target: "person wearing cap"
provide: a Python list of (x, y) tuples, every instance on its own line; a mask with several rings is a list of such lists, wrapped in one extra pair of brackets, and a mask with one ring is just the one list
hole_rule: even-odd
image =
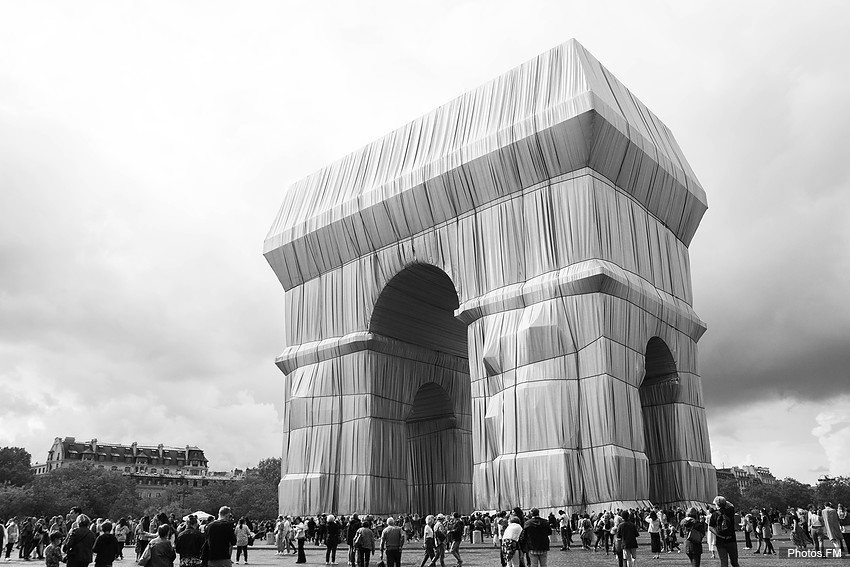
[(435, 556), (431, 564), (431, 567), (435, 567), (439, 560), (441, 567), (445, 567), (445, 560), (446, 542), (448, 534), (445, 525), (445, 516), (442, 514), (438, 514), (435, 519), (435, 523), (433, 527), (435, 543)]

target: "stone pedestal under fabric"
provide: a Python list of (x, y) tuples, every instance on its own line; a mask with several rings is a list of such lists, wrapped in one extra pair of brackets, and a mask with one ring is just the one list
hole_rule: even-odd
[(688, 246), (707, 207), (704, 192), (667, 127), (578, 43), (571, 40), (292, 185), (265, 242), (265, 255), (285, 290), (286, 347), (276, 362), (286, 376), (280, 513), (428, 513), (537, 507), (541, 509), (595, 510), (656, 504), (690, 504), (710, 501), (716, 490), (697, 360), (697, 343), (706, 327), (693, 310)]

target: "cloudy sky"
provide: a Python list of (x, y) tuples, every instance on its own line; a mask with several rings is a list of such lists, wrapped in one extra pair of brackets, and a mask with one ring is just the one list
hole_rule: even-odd
[(288, 184), (487, 80), (574, 36), (672, 129), (708, 195), (709, 209), (691, 247), (695, 309), (710, 328), (699, 344), (714, 464), (768, 465), (776, 475), (813, 483), (821, 473), (850, 475), (850, 221), (850, 63), (850, 4), (840, 2), (681, 2), (453, 1), (432, 2), (3, 2), (0, 8), (0, 445), (22, 445), (41, 461), (55, 436), (141, 444), (200, 445), (216, 470), (248, 466), (281, 450), (282, 375), (272, 362), (283, 346), (282, 289), (260, 252)]

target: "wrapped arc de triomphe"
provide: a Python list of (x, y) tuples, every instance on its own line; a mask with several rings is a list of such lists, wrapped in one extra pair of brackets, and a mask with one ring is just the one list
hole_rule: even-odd
[(290, 187), (265, 243), (264, 254), (284, 288), (286, 348), (276, 361), (286, 378), (279, 510), (288, 513), (418, 513), (505, 509), (514, 506), (579, 510), (710, 501), (716, 490), (697, 359), (697, 342), (706, 327), (693, 311), (688, 246), (707, 207), (704, 192), (668, 128), (578, 43), (570, 40), (299, 181)]

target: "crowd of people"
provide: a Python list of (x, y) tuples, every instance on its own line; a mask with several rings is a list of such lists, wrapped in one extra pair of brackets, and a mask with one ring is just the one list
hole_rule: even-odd
[(22, 561), (44, 560), (46, 567), (88, 567), (108, 567), (123, 559), (127, 547), (135, 550), (135, 561), (143, 567), (173, 567), (178, 558), (180, 567), (231, 567), (235, 548), (235, 562), (248, 564), (248, 551), (255, 538), (268, 538), (274, 541), (278, 555), (296, 554), (295, 564), (307, 563), (305, 544), (323, 546), (325, 565), (337, 565), (337, 552), (342, 550), (350, 567), (368, 567), (378, 551), (386, 567), (400, 567), (404, 547), (414, 541), (422, 550), (413, 563), (423, 567), (444, 567), (448, 557), (455, 567), (463, 567), (462, 543), (493, 542), (503, 567), (546, 567), (552, 538), (560, 542), (560, 551), (581, 550), (615, 555), (619, 566), (634, 566), (641, 532), (649, 534), (651, 559), (659, 559), (662, 553), (684, 553), (692, 566), (699, 567), (704, 551), (719, 559), (721, 567), (738, 567), (738, 531), (743, 533), (744, 550), (757, 554), (776, 554), (772, 539), (781, 532), (789, 536), (795, 550), (806, 553), (810, 545), (818, 558), (850, 552), (850, 515), (840, 503), (835, 509), (828, 501), (819, 506), (781, 511), (769, 508), (736, 513), (734, 505), (719, 495), (707, 509), (662, 508), (601, 511), (581, 514), (560, 512), (543, 517), (537, 507), (524, 512), (521, 508), (495, 513), (412, 515), (381, 517), (351, 515), (285, 516), (257, 523), (246, 517), (235, 519), (229, 507), (222, 507), (216, 517), (199, 518), (192, 514), (181, 520), (163, 513), (152, 517), (92, 520), (76, 507), (65, 517), (0, 519), (0, 548), (8, 562), (14, 548)]

